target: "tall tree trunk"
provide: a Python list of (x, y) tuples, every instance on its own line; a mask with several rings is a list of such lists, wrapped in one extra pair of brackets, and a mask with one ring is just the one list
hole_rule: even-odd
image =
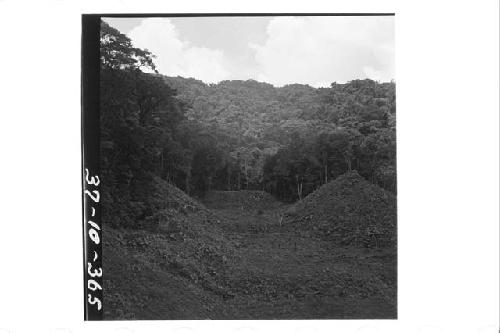
[(346, 156), (345, 159), (346, 162), (348, 167), (348, 171), (351, 171), (352, 169), (352, 162), (350, 158)]
[(329, 164), (325, 163), (324, 169), (324, 173), (325, 179), (324, 177), (325, 183), (325, 184), (328, 183), (328, 165)]
[(297, 188), (297, 192), (299, 199), (299, 201), (302, 200), (302, 181), (299, 182), (299, 178), (300, 177), (296, 176)]
[(246, 157), (245, 159), (245, 181), (246, 187), (244, 188), (248, 189), (248, 183), (249, 185), (248, 176), (248, 161)]

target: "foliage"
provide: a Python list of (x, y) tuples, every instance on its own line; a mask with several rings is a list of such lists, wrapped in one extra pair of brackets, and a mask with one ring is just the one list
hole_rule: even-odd
[[(301, 198), (331, 179), (350, 170), (356, 170), (367, 179), (391, 191), (396, 192), (395, 155), (395, 83), (380, 83), (370, 80), (355, 80), (345, 84), (333, 83), (330, 88), (316, 89), (306, 85), (294, 84), (279, 88), (253, 80), (243, 81), (236, 80), (207, 85), (197, 80), (178, 77), (164, 77), (166, 82), (178, 91), (178, 96), (188, 107), (186, 114), (189, 119), (210, 125), (213, 131), (221, 133), (225, 145), (224, 150), (233, 161), (231, 174), (222, 174), (218, 177), (229, 177), (227, 182), (219, 178), (217, 189), (264, 189), (284, 200), (293, 201)], [(226, 183), (231, 186), (219, 186)]]
[[(341, 306), (351, 312), (335, 311), (334, 318), (393, 318), (395, 314), (395, 195), (368, 182), (376, 183), (394, 192), (396, 188), (395, 141), (395, 83), (379, 83), (369, 80), (358, 80), (319, 89), (297, 84), (279, 88), (255, 81), (226, 81), (209, 85), (194, 79), (165, 77), (155, 73), (153, 55), (146, 50), (136, 49), (125, 35), (102, 22), (100, 84), (102, 207), (105, 235), (103, 249), (107, 272), (104, 281), (105, 318), (110, 319), (259, 319), (320, 318), (333, 318), (330, 310)], [(373, 255), (342, 248), (338, 244), (377, 248)], [(290, 207), (271, 198), (271, 194), (284, 201), (299, 201)], [(315, 306), (304, 306), (304, 300), (314, 300)], [(202, 205), (192, 196), (204, 196)], [(280, 314), (275, 313), (276, 304), (280, 305)]]
[[(355, 170), (366, 179), (391, 191), (396, 192), (395, 99), (395, 83), (380, 83), (370, 80), (356, 80), (343, 84), (334, 83), (328, 88), (318, 88), (297, 84), (278, 87), (252, 80), (223, 81), (217, 84), (207, 84), (191, 78), (167, 77), (155, 73), (154, 57), (149, 51), (135, 48), (129, 38), (103, 22), (101, 28), (101, 73), (100, 77), (101, 141), (101, 167), (104, 178), (104, 195), (116, 201), (114, 207), (120, 207), (120, 202), (131, 211), (123, 214), (122, 225), (140, 226), (156, 211), (147, 197), (154, 192), (147, 186), (155, 176), (174, 185), (190, 195), (201, 196), (212, 190), (264, 190), (285, 201), (300, 200), (323, 184), (348, 171)], [(138, 202), (133, 210), (126, 202)], [(108, 208), (108, 214), (112, 214), (114, 208)]]
[(103, 21), (101, 21), (100, 38), (100, 43), (101, 65), (103, 68), (114, 69), (121, 69), (134, 70), (140, 68), (148, 68), (156, 72), (155, 66), (153, 62), (153, 55), (148, 51), (133, 47), (130, 39), (120, 32)]

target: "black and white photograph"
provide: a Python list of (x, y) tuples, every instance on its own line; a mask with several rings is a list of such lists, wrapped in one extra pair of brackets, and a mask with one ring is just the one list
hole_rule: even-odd
[(99, 119), (100, 123), (100, 194), (102, 237), (102, 307), (104, 320), (179, 319), (397, 319), (397, 178), (396, 155), (396, 86), (394, 62), (394, 15), (365, 15), (275, 16), (101, 17), (100, 25)]
[(0, 333), (451, 333), (498, 333), (500, 325), (500, 4), (496, 1), (418, 0), (201, 1), (111, 0), (0, 0), (0, 152), (0, 221)]

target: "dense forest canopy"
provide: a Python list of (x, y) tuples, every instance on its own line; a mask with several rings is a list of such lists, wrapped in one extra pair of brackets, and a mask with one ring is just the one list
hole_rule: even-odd
[(294, 84), (279, 88), (252, 80), (242, 81), (226, 81), (208, 85), (194, 79), (164, 77), (165, 81), (178, 92), (177, 97), (187, 105), (186, 117), (204, 124), (220, 136), (225, 145), (223, 149), (229, 157), (226, 161), (226, 171), (220, 171), (214, 178), (218, 189), (264, 189), (283, 199), (290, 200), (300, 199), (322, 184), (346, 171), (355, 169), (368, 179), (390, 190), (395, 192), (395, 83), (380, 83), (370, 80), (355, 80), (345, 84), (333, 83), (330, 88), (313, 88), (307, 85)]
[(307, 85), (295, 84), (278, 87), (252, 80), (223, 81), (217, 84), (207, 84), (191, 78), (167, 77), (156, 73), (151, 52), (133, 47), (129, 38), (102, 21), (101, 28), (101, 169), (106, 182), (106, 194), (133, 203), (135, 193), (148, 192), (141, 187), (152, 177), (161, 177), (189, 194), (200, 196), (211, 190), (263, 189), (284, 201), (300, 200), (321, 185), (349, 170), (356, 170), (366, 179), (391, 191), (396, 192), (395, 86), (394, 82), (380, 83), (368, 79), (351, 81), (344, 84), (334, 83), (328, 88), (314, 88)]

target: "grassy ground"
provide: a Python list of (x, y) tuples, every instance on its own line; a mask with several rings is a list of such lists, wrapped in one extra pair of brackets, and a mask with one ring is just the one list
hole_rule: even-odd
[[(389, 249), (365, 249), (349, 247), (339, 247), (326, 240), (304, 235), (297, 231), (280, 225), (280, 216), (288, 207), (256, 191), (239, 193), (229, 193), (205, 199), (204, 203), (223, 240), (229, 247), (220, 247), (214, 243), (206, 244), (158, 232), (109, 229), (104, 232), (105, 305), (105, 319), (287, 319), (396, 318), (396, 253)], [(185, 223), (196, 220), (187, 213)]]

